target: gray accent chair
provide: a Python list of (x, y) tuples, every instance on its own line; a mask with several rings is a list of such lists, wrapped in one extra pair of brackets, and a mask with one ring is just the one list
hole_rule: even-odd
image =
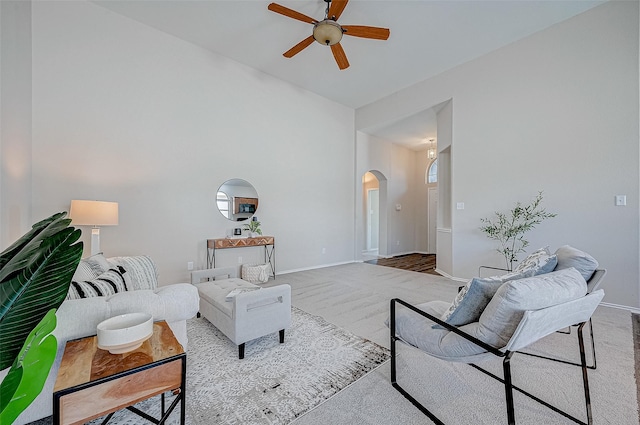
[[(238, 357), (243, 360), (245, 353), (245, 342), (279, 331), (279, 343), (284, 343), (285, 330), (291, 326), (291, 290), (290, 285), (286, 284), (263, 288), (241, 279), (237, 278), (237, 269), (233, 267), (228, 268), (217, 268), (195, 271), (191, 273), (191, 282), (198, 290), (200, 297), (200, 306), (199, 313), (203, 316), (238, 346)], [(227, 297), (233, 290), (241, 288), (250, 289), (250, 291), (238, 294), (227, 301)]]
[[(600, 289), (587, 293), (587, 284), (582, 275), (574, 267), (550, 273), (509, 281), (502, 284), (475, 321), (457, 327), (441, 319), (451, 304), (443, 301), (433, 301), (414, 306), (397, 298), (390, 301), (391, 384), (436, 424), (444, 423), (398, 384), (396, 366), (396, 343), (400, 342), (416, 348), (427, 354), (445, 361), (466, 363), (504, 384), (508, 424), (515, 424), (513, 390), (518, 391), (566, 418), (581, 424), (592, 424), (592, 414), (583, 333), (584, 325), (588, 322), (605, 293)], [(578, 339), (587, 421), (575, 417), (519, 387), (513, 385), (510, 361), (514, 354), (548, 335), (574, 325), (578, 326)], [(496, 357), (503, 359), (503, 377), (499, 377), (479, 367), (476, 363)]]

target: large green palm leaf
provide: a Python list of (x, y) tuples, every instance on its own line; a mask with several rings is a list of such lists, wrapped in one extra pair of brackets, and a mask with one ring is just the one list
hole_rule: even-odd
[(71, 279), (80, 260), (83, 248), (82, 242), (77, 242), (82, 232), (69, 226), (70, 220), (64, 218), (67, 213), (59, 213), (34, 225), (31, 231), (17, 241), (0, 255), (0, 342), (0, 370), (10, 366), (30, 333), (50, 309), (59, 307), (67, 294)]
[(52, 333), (56, 326), (55, 309), (51, 309), (29, 334), (20, 352), (13, 363), (11, 368), (7, 375), (0, 385), (0, 423), (12, 424), (21, 412), (29, 406), (42, 390), (52, 365), (55, 361), (57, 348), (57, 340)]

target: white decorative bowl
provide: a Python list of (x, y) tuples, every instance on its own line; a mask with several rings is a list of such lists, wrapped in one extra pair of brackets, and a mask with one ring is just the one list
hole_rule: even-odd
[(113, 317), (98, 324), (97, 329), (98, 348), (108, 351), (113, 354), (119, 354), (128, 352), (136, 349), (153, 334), (153, 317), (145, 313), (130, 313)]

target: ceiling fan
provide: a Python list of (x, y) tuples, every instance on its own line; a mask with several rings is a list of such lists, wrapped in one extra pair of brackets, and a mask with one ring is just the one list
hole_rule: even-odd
[(389, 29), (385, 28), (356, 25), (340, 25), (337, 21), (346, 7), (348, 0), (324, 0), (327, 4), (325, 15), (324, 19), (319, 21), (296, 11), (275, 3), (269, 4), (268, 9), (272, 11), (297, 20), (311, 24), (314, 26), (312, 35), (306, 38), (284, 53), (283, 56), (290, 58), (312, 44), (314, 40), (321, 44), (330, 46), (334, 57), (340, 70), (346, 69), (349, 65), (345, 52), (340, 44), (343, 34), (351, 36), (374, 39), (387, 40), (390, 34)]

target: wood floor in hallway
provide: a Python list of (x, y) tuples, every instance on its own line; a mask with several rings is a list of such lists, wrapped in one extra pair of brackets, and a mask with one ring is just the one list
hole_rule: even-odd
[(412, 254), (408, 254), (387, 258), (380, 258), (366, 261), (366, 263), (384, 266), (425, 273), (440, 275), (435, 271), (436, 263), (436, 254), (426, 254), (414, 253)]

